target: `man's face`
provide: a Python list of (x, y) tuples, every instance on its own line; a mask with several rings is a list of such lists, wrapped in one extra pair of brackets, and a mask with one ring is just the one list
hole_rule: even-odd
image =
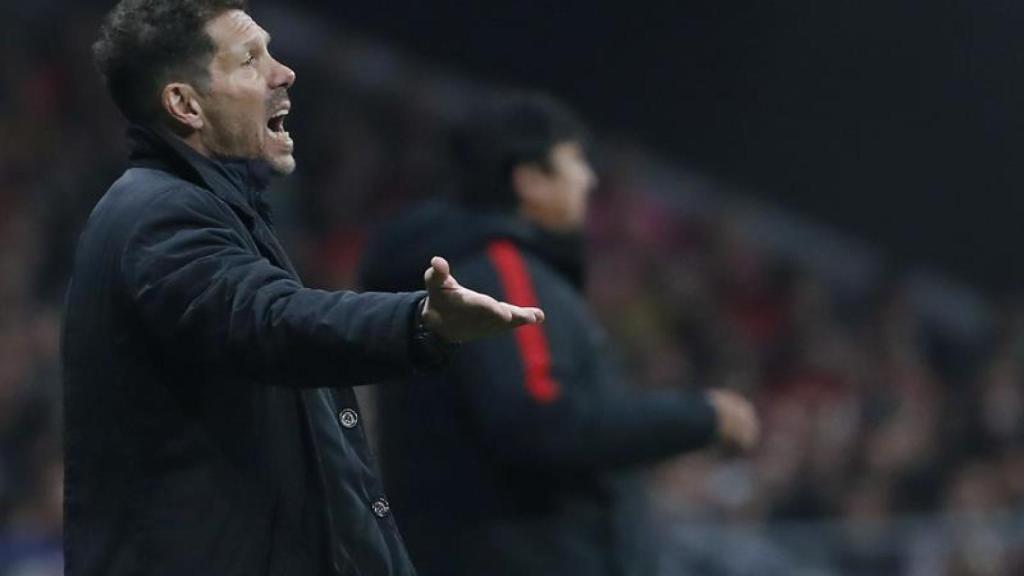
[(289, 174), (294, 170), (293, 141), (284, 128), (284, 119), (290, 108), (287, 90), (294, 82), (296, 73), (271, 57), (268, 51), (269, 35), (245, 12), (231, 9), (208, 22), (205, 29), (216, 47), (209, 66), (210, 82), (207, 90), (202, 91), (198, 97), (202, 106), (203, 126), (199, 131), (204, 147), (214, 154), (233, 157), (265, 160), (278, 174)]
[(546, 229), (557, 232), (570, 232), (580, 230), (585, 222), (590, 193), (597, 184), (596, 176), (581, 145), (573, 140), (552, 146), (549, 156), (549, 169), (532, 169), (515, 183), (520, 200), (520, 213)]

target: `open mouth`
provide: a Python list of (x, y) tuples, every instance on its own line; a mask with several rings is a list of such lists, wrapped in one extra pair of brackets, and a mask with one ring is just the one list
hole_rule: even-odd
[(290, 111), (286, 108), (275, 112), (270, 118), (267, 123), (267, 128), (272, 138), (281, 142), (289, 144), (292, 142), (289, 134), (284, 128), (285, 118)]

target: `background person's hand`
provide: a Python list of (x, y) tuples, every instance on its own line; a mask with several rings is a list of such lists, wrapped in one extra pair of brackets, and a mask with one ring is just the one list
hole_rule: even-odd
[(451, 274), (449, 264), (444, 258), (434, 257), (424, 275), (425, 286), (428, 294), (422, 313), (424, 322), (428, 329), (449, 342), (461, 342), (496, 335), (523, 325), (544, 322), (544, 312), (537, 308), (525, 308), (498, 301), (490, 296), (462, 287)]
[(708, 398), (717, 415), (718, 425), (718, 436), (720, 444), (728, 451), (739, 452), (748, 452), (755, 448), (760, 438), (760, 424), (754, 408), (751, 402), (739, 394), (728, 390), (717, 389), (708, 391)]

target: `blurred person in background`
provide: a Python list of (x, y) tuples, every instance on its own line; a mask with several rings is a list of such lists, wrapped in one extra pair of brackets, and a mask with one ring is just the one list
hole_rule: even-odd
[(410, 382), (382, 387), (380, 399), (383, 473), (388, 490), (401, 507), (399, 523), (421, 575), (635, 575), (655, 573), (656, 551), (645, 508), (644, 465), (719, 442), (733, 449), (750, 450), (760, 434), (752, 406), (739, 395), (720, 389), (705, 394), (684, 389), (648, 390), (631, 389), (613, 361), (606, 336), (585, 301), (582, 233), (589, 196), (597, 181), (587, 157), (585, 129), (572, 112), (547, 96), (515, 93), (486, 103), (464, 126), (457, 147), (468, 178), (457, 206), (431, 201), (386, 224), (369, 243), (361, 273), (366, 289), (405, 290), (421, 281), (416, 261), (438, 250), (451, 256), (468, 286), (493, 292), (521, 306), (545, 306), (546, 327), (533, 326), (492, 340), (465, 344), (461, 354), (444, 373), (415, 375)]
[(294, 171), (293, 143), (284, 126), (295, 73), (268, 54), (269, 35), (247, 15), (244, 0), (123, 0), (109, 13), (93, 50), (114, 102), (131, 123), (132, 165), (97, 204), (79, 240), (67, 302), (64, 337), (65, 555), (67, 573), (82, 576), (221, 574), (227, 575), (414, 574), (370, 461), (351, 387), (441, 363), (449, 351), (447, 341), (470, 340), (544, 319), (540, 310), (514, 307), (460, 287), (441, 258), (434, 258), (424, 278), (427, 290), (401, 294), (358, 294), (304, 288), (276, 237), (261, 192), (271, 176)]

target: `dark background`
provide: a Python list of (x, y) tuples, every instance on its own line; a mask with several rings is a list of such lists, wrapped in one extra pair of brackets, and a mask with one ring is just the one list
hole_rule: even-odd
[(1019, 102), (1024, 44), (1021, 40), (1024, 5), (1008, 0), (980, 2), (845, 1), (729, 2), (708, 1), (600, 3), (571, 0), (552, 2), (497, 0), (474, 2), (393, 0), (388, 2), (306, 2), (336, 15), (343, 22), (419, 54), (493, 81), (541, 85), (570, 100), (604, 131), (627, 136), (788, 207), (836, 225), (882, 247), (898, 261), (931, 264), (997, 294), (1018, 287), (1023, 275), (1013, 263), (1022, 238), (1018, 222), (1024, 173), (1018, 160), (1024, 134)]

